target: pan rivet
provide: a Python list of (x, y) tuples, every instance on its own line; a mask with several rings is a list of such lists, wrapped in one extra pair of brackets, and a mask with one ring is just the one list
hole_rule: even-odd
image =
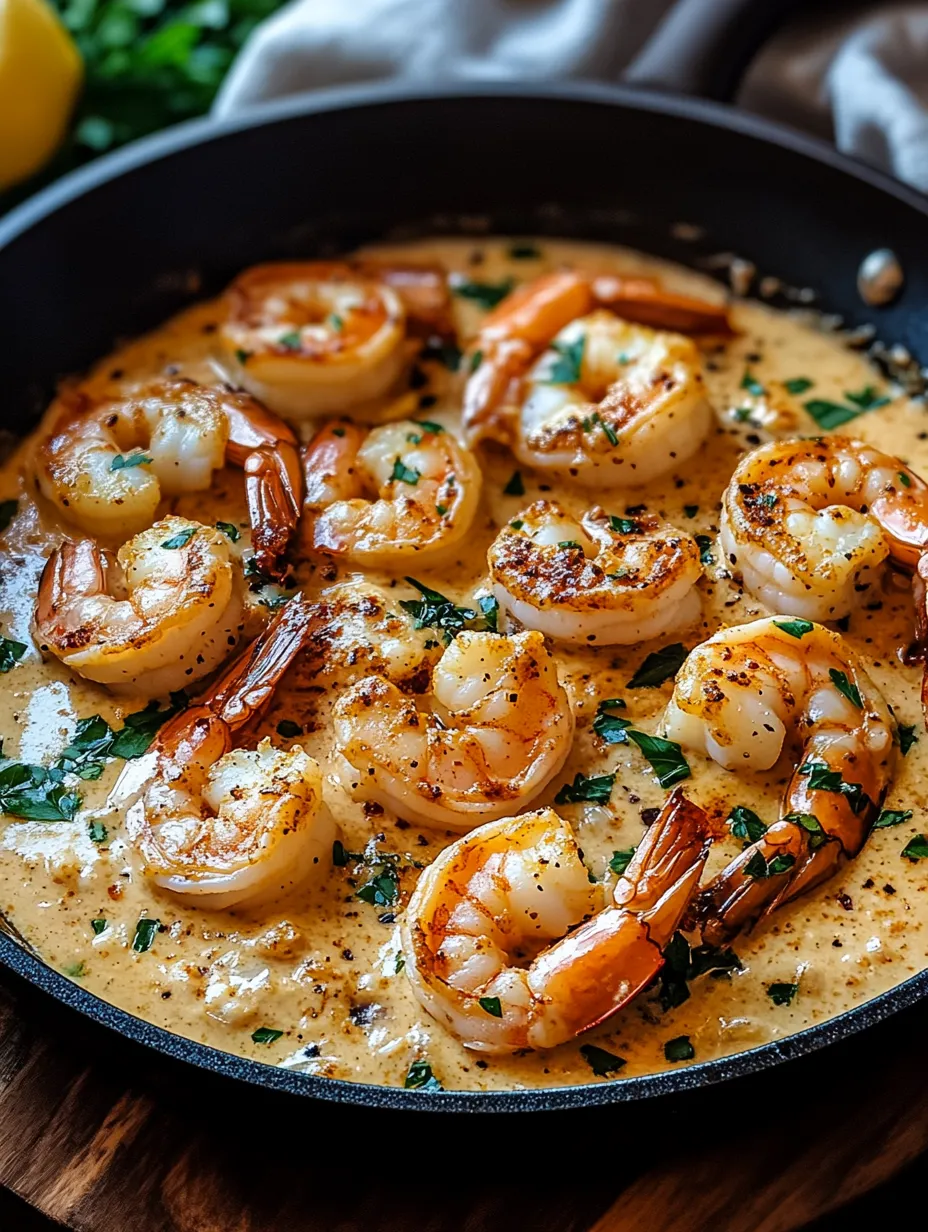
[(859, 293), (864, 301), (870, 306), (880, 306), (889, 304), (896, 298), (904, 283), (904, 274), (900, 263), (896, 255), (891, 249), (882, 248), (873, 251), (862, 261), (858, 271), (857, 284)]

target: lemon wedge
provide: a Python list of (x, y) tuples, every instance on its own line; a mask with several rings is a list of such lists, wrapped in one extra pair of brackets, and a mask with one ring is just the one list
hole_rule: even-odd
[(83, 76), (80, 52), (46, 0), (0, 0), (0, 191), (36, 172), (52, 155), (62, 140)]

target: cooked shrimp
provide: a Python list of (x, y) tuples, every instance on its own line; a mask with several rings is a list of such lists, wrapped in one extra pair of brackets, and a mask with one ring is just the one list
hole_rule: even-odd
[(421, 692), (428, 688), (432, 668), (443, 650), (433, 631), (427, 627), (417, 628), (415, 619), (397, 604), (396, 599), (375, 586), (358, 578), (323, 589), (318, 596), (315, 618), (306, 643), (306, 675), (316, 679), (323, 678), (342, 685), (372, 674), (380, 675), (413, 692)]
[[(712, 420), (697, 348), (689, 338), (631, 324), (601, 310), (572, 321), (553, 337), (551, 345), (527, 372), (508, 382), (507, 392), (491, 413), (477, 414), (470, 384), (465, 395), (464, 419), (469, 441), (492, 438), (508, 445), (521, 462), (586, 487), (639, 486), (691, 458), (707, 436)], [(477, 380), (484, 367), (494, 361), (484, 359), (471, 381)]]
[(81, 391), (64, 394), (52, 432), (37, 447), (36, 465), (39, 488), (68, 521), (96, 539), (119, 541), (152, 525), (163, 497), (209, 489), (214, 472), (228, 463), (244, 468), (253, 547), (259, 568), (272, 577), (284, 572), (283, 556), (298, 523), (302, 494), (302, 479), (296, 438), (288, 426), (246, 395), (174, 378), (127, 387), (119, 396), (95, 401)]
[[(419, 1003), (469, 1048), (483, 1053), (507, 1053), (523, 1048), (551, 1048), (608, 1019), (643, 990), (663, 966), (663, 951), (686, 912), (705, 861), (706, 817), (676, 789), (649, 830), (614, 890), (612, 903), (595, 913), (595, 896), (572, 829), (550, 808), (486, 824), (446, 848), (422, 875), (405, 912), (401, 933), (406, 972)], [(519, 962), (527, 951), (535, 956), (527, 967)]]
[(532, 504), (501, 532), (488, 551), (491, 584), (501, 609), (521, 625), (538, 630), (549, 637), (573, 644), (624, 645), (637, 643), (694, 621), (701, 607), (695, 585), (701, 575), (699, 548), (693, 538), (652, 516), (614, 517), (597, 507), (576, 519), (555, 501), (541, 500)]
[(255, 750), (232, 749), (235, 733), (265, 710), (279, 681), (303, 645), (314, 615), (313, 607), (299, 597), (289, 602), (203, 698), (164, 725), (147, 757), (153, 767), (152, 777), (126, 814), (128, 831), (153, 882), (189, 904), (219, 909), (243, 905), (281, 893), (328, 867), (335, 826), (322, 800), (322, 773), (318, 764), (296, 745), (283, 752), (264, 739)]
[(590, 278), (567, 271), (543, 277), (512, 293), (486, 319), (472, 349), (463, 409), (466, 435), (470, 443), (491, 438), (509, 446), (523, 463), (552, 471), (585, 486), (641, 485), (691, 456), (707, 436), (711, 421), (698, 352), (693, 343), (678, 333), (661, 333), (631, 321), (697, 333), (730, 333), (726, 309), (663, 291), (648, 279)]
[(841, 636), (811, 622), (774, 616), (720, 631), (691, 652), (677, 675), (673, 696), (663, 719), (664, 734), (682, 745), (704, 753), (728, 770), (765, 771), (778, 761), (788, 734), (801, 743), (801, 756), (786, 788), (782, 817), (719, 874), (701, 897), (706, 938), (715, 944), (825, 880), (862, 849), (891, 781), (895, 763), (894, 724), (883, 698)]
[(355, 408), (383, 395), (393, 387), (419, 346), (407, 343), (407, 335), (450, 331), (449, 293), (443, 272), (429, 266), (391, 266), (370, 261), (280, 263), (257, 266), (242, 274), (229, 289), (229, 316), (221, 331), (225, 365), (234, 380), (281, 414), (309, 418)]
[(36, 632), (44, 647), (79, 675), (115, 689), (156, 697), (187, 686), (220, 666), (237, 642), (241, 630), (243, 584), (240, 570), (234, 569), (227, 537), (212, 527), (174, 516), (163, 519), (122, 546), (114, 559), (91, 540), (66, 541), (49, 556), (40, 581), (35, 618)]
[(721, 543), (731, 568), (742, 575), (746, 587), (771, 609), (812, 620), (836, 619), (847, 615), (865, 592), (874, 571), (887, 557), (906, 570), (914, 570), (928, 543), (928, 485), (898, 459), (864, 443), (839, 436), (769, 443), (747, 455), (737, 466), (723, 500)]
[(354, 790), (421, 824), (465, 831), (484, 821), (502, 816), (534, 799), (560, 770), (571, 748), (574, 721), (566, 693), (557, 680), (556, 665), (538, 632), (510, 636), (464, 631), (447, 647), (432, 674), (433, 713), (424, 713), (391, 682), (375, 677), (359, 681), (340, 698), (334, 709), (336, 746), (357, 773)]
[(474, 456), (451, 434), (435, 425), (406, 420), (367, 430), (346, 421), (333, 421), (321, 429), (304, 452), (306, 487), (303, 533), (306, 544), (313, 550), (367, 565), (407, 565), (412, 558), (433, 560), (459, 547), (471, 526), (479, 501), (482, 477)]

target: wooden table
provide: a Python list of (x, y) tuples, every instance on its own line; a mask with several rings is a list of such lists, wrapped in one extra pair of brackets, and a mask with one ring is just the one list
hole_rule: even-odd
[(677, 1100), (523, 1119), (505, 1117), (412, 1117), (311, 1104), (231, 1085), (160, 1060), (86, 1023), (5, 974), (0, 979), (0, 1181), (51, 1218), (83, 1232), (442, 1232), (523, 1232), (784, 1232), (802, 1225), (883, 1181), (928, 1148), (928, 1007), (917, 1007), (859, 1038), (748, 1080)]

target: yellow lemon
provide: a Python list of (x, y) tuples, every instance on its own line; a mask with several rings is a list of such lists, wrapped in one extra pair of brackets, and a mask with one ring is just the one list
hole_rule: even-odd
[(0, 190), (30, 175), (43, 165), (61, 142), (82, 78), (82, 63), (78, 49), (52, 9), (44, 0), (0, 0)]

